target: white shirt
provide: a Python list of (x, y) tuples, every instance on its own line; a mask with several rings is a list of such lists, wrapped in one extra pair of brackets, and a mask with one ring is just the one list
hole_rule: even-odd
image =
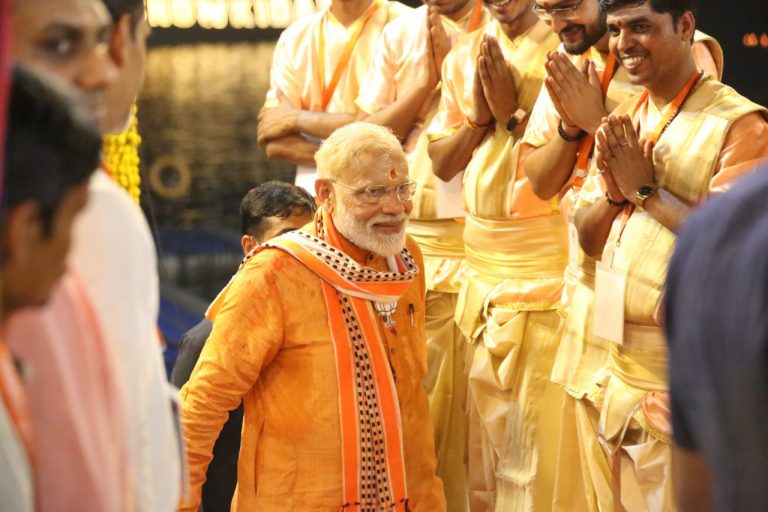
[(137, 497), (138, 510), (145, 512), (175, 511), (180, 498), (182, 465), (176, 415), (170, 405), (177, 393), (166, 380), (157, 328), (159, 305), (159, 290), (155, 247), (144, 215), (127, 193), (100, 169), (92, 177), (89, 183), (90, 198), (86, 207), (75, 221), (68, 264), (82, 277), (84, 285), (92, 299), (107, 340), (112, 344), (126, 397), (126, 408), (128, 453)]

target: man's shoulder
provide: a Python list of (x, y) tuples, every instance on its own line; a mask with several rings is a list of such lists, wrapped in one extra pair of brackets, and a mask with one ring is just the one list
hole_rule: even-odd
[(414, 9), (410, 8), (406, 11), (398, 14), (396, 18), (389, 22), (385, 27), (383, 31), (384, 37), (389, 41), (411, 36), (423, 26), (426, 27), (426, 19), (427, 13), (426, 4)]
[(387, 17), (390, 24), (396, 20), (401, 18), (405, 14), (411, 13), (415, 10), (413, 8), (402, 3), (397, 1), (389, 0), (384, 3), (387, 10)]
[(754, 112), (760, 112), (765, 118), (766, 114), (766, 108), (754, 102), (743, 96), (732, 87), (721, 82), (710, 75), (692, 96), (688, 110), (704, 112), (709, 115), (728, 120), (735, 120)]
[(326, 9), (318, 12), (304, 16), (296, 20), (283, 30), (279, 37), (279, 41), (284, 44), (296, 42), (302, 38), (308, 36), (313, 28), (320, 24), (326, 11)]

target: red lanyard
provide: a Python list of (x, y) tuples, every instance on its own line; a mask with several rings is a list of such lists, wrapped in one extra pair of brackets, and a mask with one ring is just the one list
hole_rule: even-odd
[(353, 51), (368, 22), (379, 8), (382, 4), (378, 1), (374, 1), (374, 3), (362, 17), (355, 21), (352, 34), (347, 41), (337, 64), (332, 75), (330, 83), (326, 85), (325, 78), (325, 56), (326, 50), (325, 46), (324, 23), (320, 24), (318, 57), (319, 59), (319, 79), (322, 90), (322, 99), (321, 110), (325, 111), (334, 93), (342, 74), (346, 69), (350, 60)]
[[(587, 135), (580, 144), (578, 151), (578, 156), (576, 166), (576, 174), (573, 185), (574, 188), (581, 188), (587, 175), (588, 165), (590, 156), (595, 140), (593, 135)], [(601, 83), (603, 98), (605, 100), (609, 86), (615, 74), (617, 67), (616, 57), (613, 53), (609, 53), (602, 76)]]

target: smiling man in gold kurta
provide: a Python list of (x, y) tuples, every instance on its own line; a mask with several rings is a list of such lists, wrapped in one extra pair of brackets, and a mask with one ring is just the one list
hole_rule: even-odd
[(427, 398), (421, 383), (427, 369), (424, 333), (424, 283), (420, 251), (404, 234), (414, 189), (400, 143), (386, 128), (356, 122), (333, 133), (316, 155), (320, 176), (315, 189), (321, 205), (314, 222), (299, 231), (274, 239), (251, 255), (208, 311), (215, 326), (189, 382), (182, 390), (184, 424), (191, 472), (192, 497), (181, 510), (197, 510), (201, 487), (214, 443), (228, 412), (244, 400), (245, 414), (234, 510), (337, 512), (341, 510), (439, 512), (446, 509), (441, 482), (435, 475), (434, 445)]

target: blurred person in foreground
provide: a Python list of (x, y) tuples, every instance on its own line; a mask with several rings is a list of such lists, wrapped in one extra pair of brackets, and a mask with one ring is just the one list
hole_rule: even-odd
[[(240, 203), (241, 229), (241, 246), (246, 257), (255, 248), (273, 238), (303, 226), (311, 221), (316, 210), (314, 199), (305, 189), (285, 183), (271, 181), (250, 189)], [(219, 436), (213, 449), (213, 458), (206, 473), (206, 479), (202, 492), (202, 509), (213, 512), (229, 510), (237, 481), (237, 466), (243, 416), (242, 404), (231, 413)], [(205, 318), (182, 336), (179, 353), (171, 377), (171, 383), (180, 388), (187, 382), (212, 331), (212, 321)]]
[[(157, 328), (159, 297), (155, 247), (145, 217), (130, 197), (103, 168), (92, 175), (89, 185), (90, 201), (74, 227), (72, 249), (68, 263), (71, 270), (81, 278), (85, 294), (89, 296), (108, 345), (115, 355), (112, 375), (124, 391), (129, 476), (134, 490), (137, 510), (151, 512), (171, 511), (177, 506), (181, 493), (181, 454), (172, 401), (176, 396), (165, 377)], [(64, 81), (78, 91), (81, 101), (90, 107), (104, 133), (120, 133), (127, 126), (130, 112), (143, 79), (148, 28), (142, 0), (16, 0), (13, 5), (15, 58), (35, 71)], [(92, 426), (81, 426), (84, 433)]]
[(191, 472), (192, 496), (180, 510), (196, 511), (211, 451), (228, 412), (244, 402), (245, 415), (234, 511), (260, 510), (321, 512), (342, 510), (438, 512), (446, 510), (441, 482), (435, 475), (434, 441), (426, 394), (421, 383), (426, 371), (424, 316), (425, 287), (420, 250), (405, 234), (415, 184), (409, 180), (406, 158), (398, 139), (384, 127), (355, 122), (332, 133), (317, 153), (319, 177), (314, 188), (320, 205), (313, 224), (274, 239), (255, 250), (210, 307), (207, 316), (213, 320), (213, 332), (188, 383), (182, 389), (184, 429)]
[(745, 179), (729, 193), (714, 199), (693, 215), (681, 231), (667, 280), (666, 331), (669, 349), (669, 370), (673, 435), (672, 470), (676, 485), (677, 505), (682, 512), (732, 511), (753, 512), (768, 510), (768, 489), (764, 482), (768, 470), (768, 430), (768, 364), (765, 356), (768, 349), (768, 204), (768, 168), (764, 167), (756, 175)]
[[(25, 386), (29, 382), (22, 382), (6, 345), (9, 323), (25, 309), (40, 307), (58, 294), (56, 284), (64, 274), (72, 224), (88, 199), (87, 182), (99, 160), (100, 138), (88, 115), (78, 110), (61, 94), (48, 87), (30, 73), (16, 69), (10, 96), (4, 164), (5, 173), (2, 215), (2, 332), (0, 336), (0, 473), (0, 503), (3, 509), (21, 512), (32, 511), (41, 503), (37, 483), (42, 468), (49, 459), (60, 455), (46, 450), (36, 442), (35, 430), (39, 403), (27, 404)], [(30, 350), (41, 349), (33, 338), (23, 340)], [(59, 404), (49, 403), (52, 409)]]

